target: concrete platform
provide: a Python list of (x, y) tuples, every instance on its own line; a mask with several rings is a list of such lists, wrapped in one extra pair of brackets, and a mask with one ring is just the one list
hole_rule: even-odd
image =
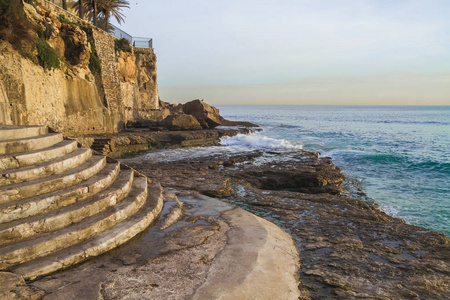
[(299, 266), (299, 257), (291, 237), (275, 225), (239, 208), (202, 195), (180, 193), (179, 198), (183, 205), (183, 213), (173, 225), (161, 230), (162, 225), (176, 210), (179, 204), (171, 197), (167, 197), (160, 220), (151, 229), (129, 243), (95, 259), (58, 273), (40, 278), (29, 285), (35, 291), (46, 292), (44, 300), (57, 299), (238, 299), (298, 299), (298, 280), (296, 276)]

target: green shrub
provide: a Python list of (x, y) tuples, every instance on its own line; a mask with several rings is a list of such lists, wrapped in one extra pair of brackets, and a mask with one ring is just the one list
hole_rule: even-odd
[(130, 41), (129, 40), (125, 38), (120, 38), (122, 39), (116, 39), (115, 42), (115, 50), (118, 51), (131, 51)]
[(96, 53), (96, 50), (94, 45), (91, 41), (91, 53), (89, 61), (89, 68), (93, 74), (101, 74), (101, 66), (100, 62)]
[(62, 23), (64, 23), (74, 25), (79, 25), (67, 19), (65, 15), (61, 14), (56, 18)]
[(45, 69), (50, 69), (59, 68), (60, 66), (60, 59), (58, 55), (54, 49), (50, 46), (44, 38), (37, 38), (39, 39), (35, 42), (38, 52), (38, 57), (41, 64), (44, 68)]

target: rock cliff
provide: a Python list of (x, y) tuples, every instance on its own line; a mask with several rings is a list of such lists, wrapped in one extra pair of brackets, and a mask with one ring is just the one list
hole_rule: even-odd
[(120, 131), (127, 122), (151, 118), (155, 113), (159, 113), (159, 98), (157, 82), (156, 57), (152, 49), (130, 47), (125, 51), (117, 50), (115, 46), (117, 39), (49, 2), (42, 0), (35, 0), (33, 6), (20, 0), (4, 0), (0, 8), (0, 124), (32, 125), (37, 124), (48, 126), (67, 135), (78, 135), (112, 133)]

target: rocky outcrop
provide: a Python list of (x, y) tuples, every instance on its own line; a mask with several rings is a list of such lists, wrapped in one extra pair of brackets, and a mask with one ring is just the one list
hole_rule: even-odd
[[(147, 111), (147, 118), (136, 122), (129, 122), (126, 127), (133, 128), (147, 128), (151, 130), (172, 130), (170, 131), (185, 130), (212, 129), (218, 126), (258, 127), (259, 126), (248, 122), (239, 122), (227, 120), (221, 116), (218, 109), (206, 103), (202, 100), (197, 99), (183, 104), (171, 104), (163, 101), (159, 101), (159, 105), (160, 109), (157, 111)], [(191, 124), (199, 123), (200, 127)], [(174, 125), (175, 121), (179, 125)], [(185, 125), (181, 125), (181, 123), (185, 123)]]
[[(34, 125), (46, 125), (68, 135), (78, 135), (112, 133), (122, 130), (127, 122), (158, 118), (162, 120), (169, 114), (159, 110), (158, 92), (156, 70), (156, 57), (152, 49), (131, 48), (129, 52), (115, 50), (115, 38), (47, 1), (35, 0), (32, 5), (19, 0), (6, 1), (0, 8), (0, 89), (0, 124)], [(49, 64), (44, 60), (53, 58), (54, 65)], [(39, 50), (36, 45), (38, 41), (43, 48)]]
[(0, 37), (4, 40), (10, 41), (12, 45), (18, 49), (22, 49), (24, 54), (29, 54), (35, 51), (35, 46), (34, 42), (38, 36), (37, 32), (40, 27), (40, 23), (42, 20), (42, 16), (38, 14), (33, 6), (20, 0), (11, 0), (9, 1), (2, 1), (0, 8)]
[[(77, 26), (74, 26), (70, 24), (61, 24), (60, 31), (60, 36), (64, 43), (64, 57), (69, 61), (71, 65), (80, 67), (84, 68), (88, 68), (90, 58), (92, 50), (88, 42), (88, 38), (86, 32), (81, 29)], [(56, 44), (55, 48), (58, 49), (59, 44), (55, 43)], [(62, 52), (60, 49), (60, 53)]]
[(175, 131), (180, 130), (200, 130), (203, 128), (202, 127), (196, 118), (191, 115), (183, 114), (179, 115), (172, 115), (168, 116), (165, 120), (165, 124), (168, 129), (171, 130)]
[(258, 127), (258, 125), (249, 122), (237, 121), (231, 121), (227, 120), (220, 115), (219, 109), (209, 105), (202, 100), (196, 100), (190, 101), (182, 105), (174, 106), (172, 108), (176, 115), (181, 109), (183, 113), (192, 115), (201, 123), (202, 128), (206, 129), (210, 128), (214, 128), (218, 126), (233, 126), (254, 127)]
[[(285, 190), (292, 191), (315, 194), (323, 193), (327, 193), (335, 195), (341, 195), (345, 176), (341, 173), (339, 168), (334, 165), (329, 157), (320, 158), (309, 152), (305, 152), (298, 155), (293, 154), (291, 160), (282, 164), (277, 164), (261, 167), (262, 166), (247, 167), (241, 172), (237, 172), (235, 176), (247, 181), (253, 186), (261, 189), (272, 190)], [(298, 161), (304, 159), (300, 168)], [(309, 156), (309, 160), (304, 158)], [(297, 156), (297, 159), (293, 158)]]
[(223, 119), (220, 115), (218, 109), (209, 105), (201, 100), (195, 100), (188, 102), (183, 105), (183, 112), (190, 115), (194, 116), (199, 122), (204, 129), (213, 128), (218, 126), (222, 124)]

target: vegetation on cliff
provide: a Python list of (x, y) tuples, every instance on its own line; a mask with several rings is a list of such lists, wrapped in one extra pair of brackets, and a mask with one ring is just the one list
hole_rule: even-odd
[[(64, 67), (68, 70), (74, 70), (73, 66), (79, 65), (88, 66), (92, 74), (101, 74), (101, 65), (91, 38), (92, 33), (88, 25), (74, 22), (62, 14), (56, 17), (41, 7), (32, 0), (27, 1), (15, 0), (0, 0), (0, 39), (7, 41), (23, 56), (49, 70)], [(109, 20), (112, 15), (120, 23), (125, 19), (121, 9), (130, 6), (127, 0), (85, 0), (77, 2), (76, 9), (82, 17), (87, 16), (92, 20), (94, 24), (107, 31), (110, 29)], [(116, 41), (115, 47), (117, 51), (130, 51), (129, 41), (121, 39)]]
[(92, 52), (91, 50), (91, 52), (89, 60), (89, 67), (90, 71), (94, 74), (99, 75), (101, 74), (101, 65), (95, 49), (94, 43), (90, 42)]
[(0, 39), (5, 40), (11, 43), (13, 47), (26, 57), (29, 57), (36, 49), (35, 42), (38, 38), (38, 29), (40, 28), (39, 23), (30, 18), (31, 14), (27, 14), (24, 6), (30, 4), (25, 4), (19, 0), (0, 0)]
[(84, 68), (89, 66), (92, 73), (100, 74), (101, 70), (101, 66), (92, 43), (88, 42), (89, 37), (92, 33), (89, 29), (89, 25), (74, 22), (63, 15), (56, 16), (50, 11), (46, 9), (37, 2), (30, 1), (10, 0), (0, 0), (0, 38), (8, 42), (23, 56), (40, 65), (47, 70), (63, 68), (68, 75), (76, 71), (74, 67), (79, 67)]
[(80, 18), (84, 18), (87, 16), (92, 22), (96, 26), (108, 32), (111, 28), (110, 20), (111, 16), (115, 18), (119, 24), (124, 21), (125, 16), (122, 12), (122, 8), (129, 8), (129, 1), (125, 0), (78, 0), (75, 9), (80, 17)]
[(60, 58), (56, 52), (48, 43), (43, 37), (39, 37), (36, 42), (36, 46), (38, 51), (38, 57), (41, 64), (44, 69), (49, 69), (49, 70), (60, 67)]
[(125, 38), (123, 38), (115, 40), (115, 50), (118, 51), (123, 51), (127, 52), (131, 51), (131, 47), (130, 42), (129, 40)]

